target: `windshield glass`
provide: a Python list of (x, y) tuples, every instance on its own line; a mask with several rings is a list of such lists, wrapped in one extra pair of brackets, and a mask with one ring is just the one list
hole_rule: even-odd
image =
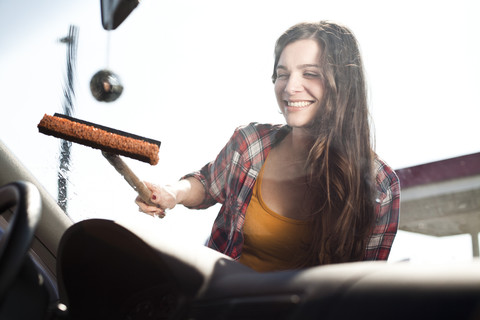
[[(479, 152), (480, 84), (480, 39), (479, 1), (405, 1), (400, 4), (375, 1), (246, 1), (235, 3), (217, 0), (213, 1), (142, 1), (118, 28), (109, 32), (102, 28), (99, 1), (0, 1), (0, 109), (0, 138), (57, 200), (59, 192), (59, 174), (65, 178), (66, 212), (73, 221), (91, 218), (146, 220), (185, 235), (190, 241), (204, 243), (220, 206), (200, 212), (177, 207), (162, 220), (151, 218), (140, 212), (134, 201), (136, 193), (97, 150), (73, 143), (69, 148), (70, 156), (67, 167), (60, 170), (61, 140), (38, 132), (37, 125), (45, 114), (64, 113), (65, 102), (71, 97), (73, 117), (161, 141), (159, 164), (154, 166), (129, 158), (123, 159), (141, 179), (161, 184), (175, 181), (213, 159), (228, 140), (236, 127), (253, 122), (284, 123), (283, 117), (279, 114), (271, 80), (274, 42), (285, 29), (301, 21), (334, 20), (351, 28), (359, 41), (368, 81), (369, 103), (375, 137), (375, 150), (393, 169), (398, 170)], [(478, 231), (469, 233), (462, 229), (440, 237), (431, 232), (400, 228), (392, 250), (390, 261), (408, 260), (422, 262), (470, 260), (478, 240)], [(91, 95), (90, 84), (92, 76), (102, 69), (113, 70), (123, 85), (123, 92), (114, 102), (99, 102)], [(64, 39), (73, 25), (76, 29), (76, 50), (70, 51)], [(68, 65), (72, 66), (73, 92), (68, 85)], [(429, 191), (441, 194), (436, 181)], [(469, 187), (479, 190), (479, 182), (475, 179)]]

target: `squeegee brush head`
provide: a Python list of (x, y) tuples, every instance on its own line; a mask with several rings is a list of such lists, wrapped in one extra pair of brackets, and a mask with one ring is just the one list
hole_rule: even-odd
[(59, 114), (51, 116), (45, 114), (43, 118), (37, 126), (41, 133), (88, 146), (94, 148), (115, 154), (121, 155), (135, 159), (155, 165), (158, 163), (159, 159), (158, 153), (159, 153), (160, 142), (155, 140), (142, 137), (114, 129)]

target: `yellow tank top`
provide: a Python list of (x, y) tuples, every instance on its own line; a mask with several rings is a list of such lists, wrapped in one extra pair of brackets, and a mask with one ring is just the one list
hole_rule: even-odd
[(261, 193), (261, 187), (264, 168), (264, 164), (257, 178), (253, 191), (252, 197), (247, 209), (243, 230), (244, 238), (244, 242), (241, 256), (239, 262), (250, 267), (255, 270), (262, 272), (293, 269), (298, 257), (307, 255), (307, 249), (311, 242), (311, 232), (308, 221), (289, 218), (278, 214), (271, 210), (263, 201)]

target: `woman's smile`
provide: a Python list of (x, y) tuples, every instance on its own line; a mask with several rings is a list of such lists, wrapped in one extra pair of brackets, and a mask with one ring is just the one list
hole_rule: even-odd
[(309, 100), (295, 101), (291, 101), (285, 100), (284, 102), (285, 104), (285, 108), (287, 112), (291, 112), (300, 111), (308, 108), (316, 101)]
[(306, 101), (285, 101), (285, 105), (288, 106), (286, 107), (292, 110), (299, 109), (303, 109), (311, 105), (315, 101), (304, 100)]

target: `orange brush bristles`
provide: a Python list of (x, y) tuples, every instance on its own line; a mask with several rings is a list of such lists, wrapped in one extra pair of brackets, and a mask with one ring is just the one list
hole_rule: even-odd
[[(155, 165), (159, 162), (159, 144), (148, 142), (141, 137), (132, 135), (116, 130), (82, 121), (77, 122), (74, 118), (63, 116), (50, 116), (45, 114), (43, 118), (38, 125), (38, 129), (42, 133), (70, 141), (78, 143), (108, 152), (129, 157)], [(110, 133), (109, 129), (114, 131)]]

